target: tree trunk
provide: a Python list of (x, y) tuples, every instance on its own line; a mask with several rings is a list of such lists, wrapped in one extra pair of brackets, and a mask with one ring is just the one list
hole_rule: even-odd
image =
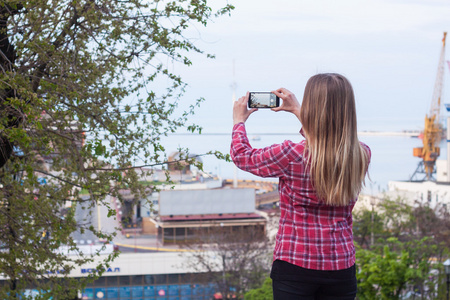
[[(19, 3), (16, 8), (12, 8), (8, 5), (0, 6), (0, 67), (2, 72), (13, 71), (16, 56), (14, 47), (10, 43), (8, 37), (7, 23), (9, 17), (20, 12), (18, 11), (24, 7)], [(21, 115), (16, 110), (5, 104), (5, 102), (9, 97), (13, 97), (16, 91), (9, 89), (6, 90), (0, 90), (0, 109), (3, 113), (2, 120), (6, 128), (16, 127), (20, 123)], [(12, 153), (13, 146), (5, 136), (0, 136), (0, 169), (8, 160)]]

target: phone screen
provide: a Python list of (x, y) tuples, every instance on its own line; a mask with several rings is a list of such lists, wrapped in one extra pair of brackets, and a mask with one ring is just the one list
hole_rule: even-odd
[(251, 92), (249, 98), (249, 102), (248, 104), (249, 108), (271, 108), (278, 107), (279, 105), (279, 98), (274, 94), (270, 92)]

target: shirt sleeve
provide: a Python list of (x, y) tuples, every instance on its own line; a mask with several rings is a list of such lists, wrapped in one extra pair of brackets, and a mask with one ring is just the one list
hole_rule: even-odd
[(372, 153), (371, 152), (371, 148), (370, 150), (369, 146), (362, 142), (360, 142), (360, 144), (366, 153), (367, 155), (368, 160), (367, 164), (369, 165), (371, 160)]
[(289, 147), (289, 141), (282, 143), (259, 149), (253, 149), (250, 144), (247, 136), (244, 123), (238, 123), (233, 128), (231, 148), (230, 152), (232, 160), (238, 168), (258, 176), (265, 177), (281, 177), (284, 175), (289, 164), (293, 158), (291, 147)]
[(360, 146), (361, 145), (363, 150), (365, 151), (367, 159), (366, 172), (365, 176), (366, 175), (367, 175), (370, 181), (370, 177), (368, 172), (371, 160), (371, 156), (372, 156), (371, 150), (367, 144), (360, 142)]

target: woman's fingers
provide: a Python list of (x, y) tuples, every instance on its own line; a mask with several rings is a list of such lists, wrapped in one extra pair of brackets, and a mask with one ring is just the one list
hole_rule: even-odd
[(280, 90), (282, 89), (279, 89), (277, 90), (271, 92), (280, 98), (283, 98), (284, 96), (284, 95)]
[(274, 108), (272, 108), (272, 111), (278, 112), (279, 111), (285, 111), (293, 113), (298, 116), (298, 112), (300, 109), (300, 105), (294, 94), (290, 91), (284, 88), (280, 88), (271, 92), (275, 94), (275, 95), (282, 99), (282, 105), (281, 103), (280, 107)]
[(277, 96), (282, 97), (286, 97), (290, 95), (292, 95), (294, 94), (285, 88), (280, 88), (272, 92), (275, 93)]
[(246, 96), (241, 97), (236, 101), (235, 102), (233, 106), (233, 116), (234, 124), (236, 124), (240, 122), (245, 122), (249, 116), (251, 114), (256, 111), (258, 110), (255, 108), (249, 110), (247, 107), (248, 97), (249, 97), (249, 93), (247, 92)]

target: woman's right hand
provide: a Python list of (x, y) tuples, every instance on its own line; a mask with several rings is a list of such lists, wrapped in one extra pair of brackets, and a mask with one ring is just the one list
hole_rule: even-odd
[(294, 94), (288, 90), (284, 88), (280, 88), (271, 92), (275, 94), (275, 95), (282, 99), (282, 103), (280, 107), (274, 108), (271, 109), (276, 112), (281, 111), (285, 111), (293, 113), (299, 120), (300, 118), (300, 104)]
[(249, 97), (249, 92), (247, 92), (246, 96), (244, 96), (235, 101), (233, 107), (233, 125), (237, 124), (241, 122), (245, 123), (245, 122), (251, 114), (258, 110), (255, 108), (249, 109), (247, 108), (247, 104)]

